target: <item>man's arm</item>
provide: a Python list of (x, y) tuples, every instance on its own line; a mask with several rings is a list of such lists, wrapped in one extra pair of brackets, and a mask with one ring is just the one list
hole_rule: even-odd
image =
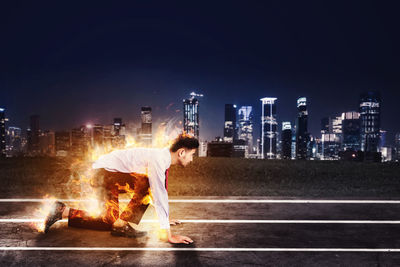
[(165, 187), (165, 171), (159, 164), (155, 158), (154, 161), (150, 164), (149, 169), (149, 180), (151, 191), (153, 196), (153, 200), (157, 215), (159, 219), (161, 229), (167, 235), (166, 237), (170, 243), (183, 243), (188, 244), (193, 242), (189, 237), (177, 235), (172, 235), (170, 230), (169, 217), (169, 212), (168, 195), (167, 191)]

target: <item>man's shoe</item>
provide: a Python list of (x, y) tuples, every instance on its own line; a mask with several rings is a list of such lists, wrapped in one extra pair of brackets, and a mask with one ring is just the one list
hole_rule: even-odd
[(47, 233), (50, 227), (57, 221), (62, 219), (62, 214), (66, 207), (64, 203), (58, 201), (54, 203), (50, 212), (46, 218), (45, 221), (45, 227), (44, 232)]
[(113, 226), (111, 230), (111, 235), (116, 236), (126, 237), (135, 238), (142, 237), (146, 235), (148, 233), (144, 231), (140, 231), (135, 229), (131, 226), (130, 227), (129, 223), (122, 227), (115, 227)]

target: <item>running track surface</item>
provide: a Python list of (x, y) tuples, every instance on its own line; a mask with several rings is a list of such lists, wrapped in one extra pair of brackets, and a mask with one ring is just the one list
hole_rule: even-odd
[(69, 266), (75, 264), (91, 266), (102, 265), (123, 265), (156, 266), (174, 265), (209, 266), (243, 265), (280, 266), (400, 266), (400, 200), (375, 200), (355, 199), (339, 200), (246, 198), (228, 197), (222, 198), (210, 197), (201, 199), (193, 197), (182, 199), (171, 199), (170, 206), (171, 218), (181, 219), (184, 224), (171, 227), (174, 233), (190, 236), (195, 242), (191, 245), (172, 245), (158, 241), (154, 209), (149, 208), (140, 227), (148, 232), (147, 237), (135, 239), (112, 237), (109, 232), (95, 231), (68, 227), (65, 221), (57, 222), (46, 235), (37, 232), (31, 228), (30, 223), (35, 220), (33, 211), (40, 206), (40, 199), (0, 199), (0, 262), (2, 266), (29, 266), (46, 265)]

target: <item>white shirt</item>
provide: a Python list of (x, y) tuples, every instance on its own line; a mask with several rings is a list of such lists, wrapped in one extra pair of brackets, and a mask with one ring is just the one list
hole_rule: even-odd
[(169, 215), (168, 194), (165, 185), (166, 178), (165, 173), (171, 164), (171, 156), (168, 148), (161, 149), (153, 148), (130, 148), (132, 149), (117, 150), (102, 156), (92, 165), (93, 169), (103, 168), (108, 171), (112, 172), (133, 173), (147, 174), (149, 178), (149, 182), (157, 215), (162, 229), (169, 229)]

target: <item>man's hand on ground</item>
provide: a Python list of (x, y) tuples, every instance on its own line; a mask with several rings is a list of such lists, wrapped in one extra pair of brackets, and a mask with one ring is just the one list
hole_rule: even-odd
[(172, 219), (171, 219), (169, 222), (171, 226), (174, 226), (180, 224), (182, 223), (178, 220)]
[(168, 237), (168, 241), (171, 243), (176, 244), (181, 243), (188, 244), (193, 243), (193, 240), (190, 238), (186, 236), (176, 235), (170, 235), (172, 236)]

